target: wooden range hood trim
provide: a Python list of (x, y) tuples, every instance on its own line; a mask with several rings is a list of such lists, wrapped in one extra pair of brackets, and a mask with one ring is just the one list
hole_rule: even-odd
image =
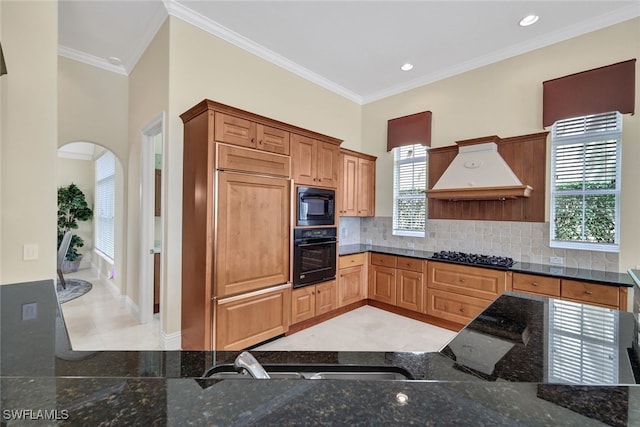
[(476, 200), (499, 200), (514, 199), (522, 197), (529, 197), (533, 188), (528, 185), (522, 185), (520, 186), (498, 187), (481, 187), (475, 188), (471, 187), (450, 189), (430, 190), (427, 191), (427, 197), (431, 199), (436, 199), (453, 201)]

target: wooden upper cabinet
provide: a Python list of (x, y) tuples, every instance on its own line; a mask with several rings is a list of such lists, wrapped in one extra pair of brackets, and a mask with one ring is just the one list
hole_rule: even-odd
[(291, 134), (291, 154), (293, 166), (293, 177), (296, 184), (336, 188), (338, 180), (338, 172), (339, 146), (296, 134)]
[(287, 155), (290, 155), (290, 133), (283, 130), (259, 124), (257, 126), (257, 148), (261, 150)]
[(342, 149), (340, 155), (340, 175), (339, 216), (349, 216), (366, 217), (375, 215), (375, 157), (366, 155), (348, 150)]
[(230, 115), (218, 112), (215, 112), (215, 128), (214, 133), (215, 141), (233, 144), (251, 148), (256, 148), (256, 123), (251, 121)]
[(275, 153), (289, 155), (290, 151), (290, 132), (273, 127), (268, 126), (246, 119), (219, 112), (215, 112), (215, 124), (214, 137), (216, 142), (222, 142)]

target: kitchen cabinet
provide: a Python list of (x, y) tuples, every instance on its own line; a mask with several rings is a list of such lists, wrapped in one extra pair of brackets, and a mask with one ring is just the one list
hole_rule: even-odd
[(517, 292), (522, 292), (568, 300), (622, 310), (627, 310), (627, 288), (583, 281), (550, 277), (530, 274), (518, 273), (513, 273), (513, 290)]
[(465, 325), (489, 305), (495, 299), (506, 290), (511, 282), (510, 272), (486, 268), (466, 266), (462, 265), (429, 261), (427, 265), (427, 283), (426, 310), (427, 314), (460, 324)]
[(290, 321), (289, 312), (291, 293), (289, 284), (264, 289), (231, 297), (216, 299), (215, 314), (216, 323), (215, 334), (215, 349), (220, 350), (241, 350), (257, 343), (287, 332)]
[(381, 302), (416, 312), (424, 313), (424, 304), (423, 300), (424, 288), (424, 261), (420, 259), (399, 256), (371, 253), (371, 260), (369, 282), (369, 298)]
[(339, 216), (347, 216), (366, 217), (375, 215), (375, 165), (376, 157), (367, 155), (349, 150), (340, 149), (340, 169)]
[(338, 284), (338, 307), (341, 307), (367, 299), (367, 280), (366, 257), (365, 252), (339, 257), (339, 265), (337, 282)]
[[(242, 349), (287, 332), (291, 321), (290, 251), (291, 210), (291, 157), (286, 155), (286, 134), (294, 133), (320, 141), (327, 141), (338, 147), (341, 141), (326, 136), (205, 99), (181, 115), (184, 125), (182, 240), (182, 350)], [(256, 139), (254, 148), (251, 139), (254, 131)], [(281, 150), (276, 146), (282, 146), (283, 154), (270, 152)], [(259, 144), (260, 135), (264, 143)]]
[(331, 311), (337, 308), (337, 288), (336, 281), (332, 280), (324, 283), (297, 288), (292, 291), (291, 314), (291, 319), (293, 324), (301, 322)]
[(338, 163), (339, 159), (339, 146), (335, 144), (296, 134), (291, 134), (291, 155), (293, 167), (293, 178), (296, 185), (318, 186), (320, 187), (337, 188), (339, 167)]
[(215, 128), (214, 137), (216, 142), (222, 142), (280, 154), (290, 155), (290, 133), (284, 130), (269, 126), (247, 119), (219, 112), (215, 112)]

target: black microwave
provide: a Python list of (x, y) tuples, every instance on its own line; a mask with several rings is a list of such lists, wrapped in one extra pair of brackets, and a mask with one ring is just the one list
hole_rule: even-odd
[(335, 225), (335, 191), (330, 189), (303, 187), (297, 187), (297, 217), (296, 226), (304, 226)]

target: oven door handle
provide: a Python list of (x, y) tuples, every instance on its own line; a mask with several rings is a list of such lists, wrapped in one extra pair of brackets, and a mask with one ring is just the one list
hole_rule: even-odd
[(304, 247), (313, 246), (324, 245), (335, 244), (338, 242), (335, 240), (331, 241), (326, 241), (315, 243), (311, 243), (297, 244), (297, 243), (293, 246), (300, 247)]

